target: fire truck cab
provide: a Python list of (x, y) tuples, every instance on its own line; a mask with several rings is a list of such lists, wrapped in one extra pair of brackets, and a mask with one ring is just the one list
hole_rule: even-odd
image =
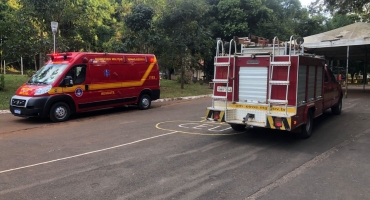
[[(260, 127), (298, 132), (303, 139), (312, 136), (313, 119), (323, 114), (324, 111), (330, 108), (333, 114), (337, 115), (341, 114), (343, 93), (340, 85), (331, 71), (326, 67), (324, 59), (313, 55), (305, 54), (301, 45), (297, 44), (295, 39), (291, 37), (289, 42), (281, 43), (276, 36), (270, 45), (265, 40), (261, 46), (247, 38), (240, 38), (234, 37), (228, 44), (229, 51), (225, 52), (223, 42), (218, 38), (216, 55), (214, 59), (215, 64), (214, 71), (212, 105), (207, 108), (206, 116), (207, 120), (229, 123), (234, 130), (241, 131), (248, 127)], [(240, 52), (237, 51), (237, 43), (240, 43)]]
[(150, 108), (152, 100), (158, 99), (160, 95), (159, 74), (159, 70), (156, 58), (153, 54), (131, 54), (109, 53), (100, 53), (71, 52), (48, 55), (51, 59), (30, 78), (28, 82), (19, 87), (15, 94), (10, 101), (10, 110), (13, 115), (23, 117), (48, 117), (55, 122), (65, 121), (74, 113), (119, 106), (135, 104), (141, 109), (146, 109)]

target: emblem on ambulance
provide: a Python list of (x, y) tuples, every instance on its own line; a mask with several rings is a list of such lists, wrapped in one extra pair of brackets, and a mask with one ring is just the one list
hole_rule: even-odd
[(81, 97), (83, 94), (83, 90), (80, 88), (76, 88), (75, 93), (75, 94), (77, 97)]
[(107, 69), (104, 70), (104, 75), (105, 77), (109, 77), (110, 75), (110, 71)]

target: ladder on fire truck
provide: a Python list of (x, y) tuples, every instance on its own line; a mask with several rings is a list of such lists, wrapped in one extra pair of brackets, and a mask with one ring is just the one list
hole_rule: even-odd
[[(227, 99), (229, 91), (229, 80), (233, 80), (232, 81), (232, 98), (234, 102), (234, 92), (235, 84), (234, 80), (235, 74), (235, 70), (233, 70), (233, 77), (230, 79), (230, 70), (232, 57), (234, 57), (233, 62), (233, 66), (235, 66), (235, 56), (237, 52), (237, 47), (236, 40), (235, 38), (231, 39), (230, 43), (229, 44), (229, 51), (226, 62), (219, 62), (218, 59), (221, 56), (226, 56), (225, 55), (223, 43), (219, 37), (217, 40), (217, 45), (216, 54), (214, 62), (214, 78), (212, 81), (214, 85), (213, 87), (215, 91), (217, 89), (215, 86), (216, 83), (222, 83), (226, 84), (225, 92), (225, 96), (218, 96), (212, 95), (212, 108), (215, 108), (215, 100), (221, 100), (225, 102), (225, 108), (227, 111)], [(227, 74), (226, 79), (216, 79), (216, 75), (217, 69), (220, 67), (227, 67)], [(233, 45), (234, 43), (234, 55), (231, 54), (232, 43)], [(220, 54), (220, 45), (221, 47), (221, 55)]]
[[(288, 92), (290, 81), (291, 55), (292, 57), (291, 51), (292, 53), (292, 43), (294, 40), (294, 45), (297, 45), (296, 44), (294, 39), (292, 35), (290, 38), (289, 49), (286, 49), (285, 54), (287, 54), (288, 52), (289, 57), (289, 61), (275, 61), (275, 48), (276, 40), (278, 43), (278, 52), (280, 52), (280, 49), (279, 40), (276, 36), (273, 40), (273, 53), (270, 59), (269, 85), (268, 106), (268, 113), (271, 113), (271, 106), (274, 105), (283, 105), (285, 108), (285, 115), (287, 115), (288, 99)], [(282, 85), (286, 86), (286, 88), (285, 99), (273, 99), (271, 98), (272, 88), (273, 85)], [(281, 68), (282, 67), (286, 67), (287, 69), (287, 79), (285, 80), (274, 80), (273, 78), (274, 72), (274, 68), (278, 68), (277, 67)], [(294, 55), (295, 53), (295, 46), (294, 47)]]

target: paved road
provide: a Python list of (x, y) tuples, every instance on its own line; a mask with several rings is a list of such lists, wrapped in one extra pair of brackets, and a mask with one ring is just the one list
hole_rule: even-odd
[(0, 114), (0, 199), (165, 199), (345, 199), (370, 199), (370, 159), (368, 155), (370, 142), (370, 91), (351, 89), (344, 102), (343, 113), (339, 116), (332, 116), (329, 112), (314, 121), (314, 135), (306, 140), (297, 139), (291, 133), (264, 129), (252, 129), (244, 133), (233, 132), (228, 126), (202, 122), (206, 107), (210, 104), (210, 98), (156, 103), (151, 110), (141, 111), (133, 107), (80, 114), (67, 122), (56, 124), (43, 120), (17, 118), (9, 114)]

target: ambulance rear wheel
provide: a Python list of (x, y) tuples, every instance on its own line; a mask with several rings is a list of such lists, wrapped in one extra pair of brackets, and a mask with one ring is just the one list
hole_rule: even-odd
[(151, 104), (151, 99), (149, 95), (145, 94), (141, 96), (139, 100), (138, 105), (139, 109), (143, 110), (148, 109), (150, 108)]
[(51, 120), (51, 121), (56, 122), (60, 122), (65, 121), (69, 118), (70, 114), (70, 109), (68, 105), (66, 103), (62, 102), (57, 102), (51, 107), (50, 111), (49, 116)]
[(231, 128), (236, 131), (244, 131), (246, 126), (247, 125), (237, 124), (230, 124)]
[(301, 127), (301, 132), (299, 134), (300, 137), (304, 139), (305, 139), (309, 138), (312, 134), (313, 126), (313, 115), (312, 111), (308, 111), (307, 116), (307, 120), (305, 125), (304, 123)]

